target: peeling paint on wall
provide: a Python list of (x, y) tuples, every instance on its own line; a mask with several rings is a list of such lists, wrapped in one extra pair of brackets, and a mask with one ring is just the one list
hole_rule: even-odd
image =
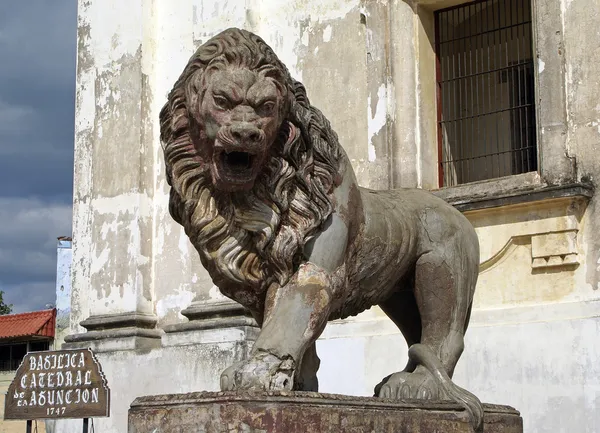
[(377, 94), (377, 100), (374, 108), (372, 102), (372, 98), (369, 94), (368, 101), (368, 157), (370, 162), (376, 161), (375, 147), (373, 141), (373, 137), (378, 134), (381, 129), (385, 127), (387, 116), (387, 93), (386, 85), (382, 84), (379, 88)]
[(95, 253), (91, 261), (90, 272), (92, 274), (96, 274), (102, 271), (106, 266), (109, 260), (110, 251), (109, 248), (105, 248), (99, 254)]
[(150, 209), (152, 205), (152, 198), (145, 193), (130, 192), (111, 197), (107, 197), (99, 196), (94, 198), (93, 203), (94, 211), (101, 215), (116, 215), (121, 216), (127, 214), (135, 214), (139, 213), (140, 209)]
[[(260, 2), (259, 11), (260, 19), (255, 29), (267, 43), (271, 45), (281, 60), (288, 68), (293, 77), (302, 81), (302, 69), (301, 62), (303, 55), (310, 43), (310, 37), (314, 35), (316, 30), (329, 22), (333, 23), (344, 18), (356, 8), (360, 2), (359, 0), (341, 0), (322, 2), (317, 2), (301, 0), (290, 0), (286, 1), (274, 0), (265, 0)], [(335, 36), (333, 32), (333, 24), (329, 30), (325, 25), (325, 30), (320, 36), (319, 42), (331, 42)]]
[[(142, 27), (130, 24), (142, 22), (141, 9), (131, 2), (109, 1), (103, 2), (91, 1), (85, 15), (93, 18), (95, 25), (90, 26), (89, 33), (90, 46), (93, 51), (94, 63), (100, 70), (105, 69), (112, 70), (116, 61), (125, 55), (134, 53), (139, 49)], [(126, 28), (122, 28), (123, 20), (114, 19), (115, 16), (126, 17), (130, 25)]]
[[(598, 257), (596, 264), (598, 265), (596, 268), (596, 275), (599, 275), (600, 277), (600, 250), (597, 251)], [(600, 290), (600, 278), (597, 278), (595, 287), (592, 288), (595, 290)]]
[(181, 227), (178, 245), (179, 250), (182, 256), (184, 256), (184, 257), (189, 255), (189, 248), (190, 242), (183, 229)]
[[(422, 150), (436, 138), (427, 135), (427, 124), (419, 122), (436, 111), (424, 104), (435, 99), (423, 89), (429, 75), (415, 76), (416, 71), (434, 67), (423, 53), (432, 46), (428, 38), (415, 39), (416, 10), (439, 0), (413, 1), (361, 0), (178, 0), (174, 2), (99, 0), (79, 0), (74, 225), (71, 330), (84, 331), (77, 324), (91, 314), (141, 311), (158, 314), (158, 328), (183, 320), (178, 311), (196, 301), (219, 301), (226, 299), (212, 282), (186, 237), (168, 215), (168, 190), (157, 132), (157, 112), (193, 49), (221, 30), (233, 25), (253, 30), (270, 43), (295, 78), (304, 81), (312, 103), (326, 113), (351, 158), (361, 184), (372, 187), (427, 185), (427, 162), (437, 156)], [(560, 71), (560, 81), (550, 81), (551, 96), (568, 100), (562, 109), (560, 101), (539, 107), (542, 114), (556, 106), (563, 110), (541, 129), (545, 139), (565, 143), (568, 153), (578, 157), (578, 168), (589, 179), (596, 179), (600, 105), (596, 94), (597, 49), (582, 38), (597, 35), (597, 23), (589, 5), (595, 0), (560, 0), (540, 18), (558, 22), (544, 37), (553, 52), (538, 49), (537, 71), (545, 81)], [(570, 327), (550, 313), (555, 307), (592, 305), (600, 290), (600, 251), (597, 239), (597, 211), (589, 211), (585, 221), (581, 255), (587, 260), (573, 274), (573, 291), (563, 301), (530, 307), (536, 318), (535, 332), (526, 325), (518, 325), (523, 341), (509, 340), (512, 358), (490, 362), (488, 347), (469, 349), (482, 357), (465, 365), (493, 366), (510, 373), (515, 365), (523, 364), (529, 378), (543, 385), (549, 375), (536, 372), (541, 357), (556, 353), (539, 338), (540, 345), (523, 356), (532, 336), (560, 335), (563, 347), (593, 340), (597, 322), (561, 335), (562, 330)], [(218, 378), (218, 370), (207, 372), (207, 365), (219, 365), (217, 353), (199, 351), (206, 345), (196, 344), (192, 357), (181, 349), (172, 357), (164, 348), (146, 355), (137, 374), (141, 377), (149, 371), (162, 371), (155, 382), (140, 381), (124, 391), (141, 395), (170, 386), (206, 388), (198, 377)], [(526, 272), (525, 277), (499, 276), (516, 282), (511, 286), (496, 279), (498, 303), (505, 306), (512, 286), (525, 295), (553, 293), (552, 284), (560, 288), (569, 275), (533, 273), (521, 265), (532, 257), (528, 245), (520, 245), (515, 255), (503, 259), (516, 274)], [(380, 369), (370, 367), (380, 344), (383, 354), (389, 352), (389, 343), (382, 340), (382, 324), (362, 325), (338, 324), (348, 341), (341, 342), (354, 350), (359, 333), (374, 328), (374, 335), (365, 336), (367, 358), (355, 357), (369, 367), (364, 376), (379, 375)], [(552, 414), (537, 412), (533, 393), (514, 403), (527, 414), (526, 422), (552, 424)], [(585, 385), (595, 387), (598, 381), (592, 358), (581, 352), (570, 370), (590, 374)], [(593, 406), (593, 400), (578, 392), (564, 398), (564, 384), (557, 381), (555, 398), (573, 399), (572, 410)], [(487, 224), (484, 246), (501, 237), (491, 231), (501, 225)], [(497, 331), (496, 339), (509, 334), (486, 321), (485, 335)], [(173, 360), (188, 360), (190, 368), (169, 369)], [(334, 357), (323, 356), (325, 380), (333, 380), (327, 365)], [(526, 278), (550, 281), (535, 292), (538, 283), (522, 284)], [(484, 372), (472, 383), (487, 389), (487, 376)], [(508, 400), (517, 394), (511, 386), (493, 388), (503, 390)], [(124, 352), (113, 352), (106, 368), (115, 371), (114, 360)], [(365, 391), (361, 381), (349, 385), (348, 392)], [(569, 314), (569, 325), (584, 316), (577, 313)], [(566, 113), (569, 120), (568, 131), (560, 122)], [(133, 363), (128, 359), (118, 370), (126, 371)], [(558, 366), (571, 361), (549, 358)], [(143, 91), (151, 89), (156, 98), (148, 98)], [(519, 311), (511, 330), (521, 321)], [(533, 10), (541, 13), (544, 0)], [(557, 329), (545, 332), (555, 321)], [(372, 377), (369, 386), (381, 377)], [(140, 388), (149, 383), (154, 389)], [(148, 126), (150, 133), (139, 132)]]
[(325, 42), (326, 43), (331, 41), (332, 33), (332, 27), (333, 26), (329, 25), (324, 29), (323, 34), (323, 42)]
[(165, 318), (170, 312), (177, 311), (179, 314), (179, 311), (189, 306), (195, 296), (195, 292), (187, 290), (178, 289), (176, 293), (167, 296), (159, 300), (156, 304), (156, 312), (159, 319)]

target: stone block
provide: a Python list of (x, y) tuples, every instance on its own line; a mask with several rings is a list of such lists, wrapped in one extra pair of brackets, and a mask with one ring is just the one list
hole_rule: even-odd
[[(177, 432), (196, 433), (365, 433), (432, 433), (436, 432), (451, 433), (470, 433), (474, 431), (469, 417), (462, 407), (450, 402), (433, 402), (413, 400), (398, 401), (375, 398), (301, 392), (201, 392), (197, 393), (150, 396), (140, 397), (132, 403), (129, 413), (129, 433), (173, 433)], [(510, 407), (485, 404), (484, 433), (522, 433), (522, 419), (518, 411)]]

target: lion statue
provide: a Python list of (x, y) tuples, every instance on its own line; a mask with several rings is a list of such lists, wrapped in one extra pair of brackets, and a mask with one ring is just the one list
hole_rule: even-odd
[(270, 47), (256, 34), (233, 28), (220, 33), (198, 48), (175, 84), (159, 117), (170, 195), (169, 212), (181, 224), (213, 280), (223, 294), (247, 308), (262, 328), (248, 359), (229, 368), (221, 375), (222, 390), (317, 390), (317, 370), (320, 364), (314, 347), (328, 320), (349, 317), (377, 304), (400, 329), (410, 348), (407, 368), (384, 378), (375, 389), (376, 396), (387, 398), (453, 399), (465, 405), (480, 427), (482, 415), (481, 403), (474, 395), (452, 383), (451, 377), (463, 349), (478, 272), (480, 246), (474, 229), (459, 211), (426, 191), (415, 189), (375, 191), (359, 187), (348, 159), (326, 117), (310, 103), (303, 85), (295, 81)]

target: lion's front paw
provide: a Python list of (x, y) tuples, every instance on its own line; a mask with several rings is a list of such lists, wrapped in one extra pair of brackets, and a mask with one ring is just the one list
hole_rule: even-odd
[(401, 372), (393, 374), (382, 381), (376, 388), (376, 394), (381, 398), (404, 399), (420, 399), (437, 400), (442, 398), (444, 394), (441, 390), (431, 374), (425, 369), (418, 367), (413, 373)]
[(264, 352), (259, 352), (250, 359), (234, 364), (223, 372), (221, 376), (221, 391), (242, 390), (292, 390), (295, 370), (295, 362), (290, 356), (282, 359), (270, 353)]

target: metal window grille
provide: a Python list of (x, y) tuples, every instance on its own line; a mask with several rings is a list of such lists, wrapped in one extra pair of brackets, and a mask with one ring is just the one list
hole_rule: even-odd
[(531, 0), (480, 0), (437, 11), (435, 15), (435, 43), (437, 62), (437, 86), (439, 165), (440, 186), (449, 186), (533, 171), (537, 170), (534, 81), (532, 39)]

